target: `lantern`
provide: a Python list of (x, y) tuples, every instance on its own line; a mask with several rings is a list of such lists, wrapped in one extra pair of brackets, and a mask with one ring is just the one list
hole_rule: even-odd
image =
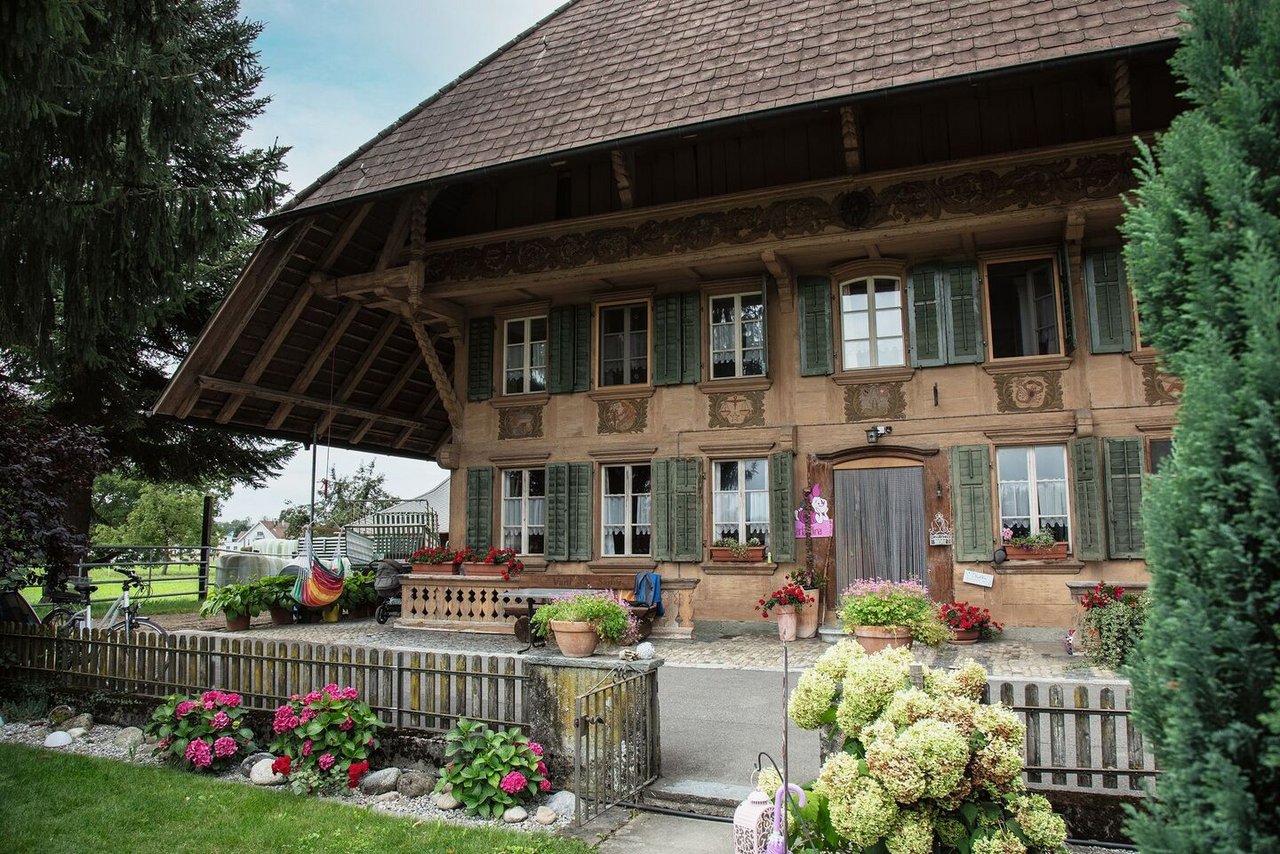
[(764, 854), (769, 834), (773, 823), (774, 807), (771, 799), (758, 789), (753, 789), (745, 800), (739, 804), (734, 813), (734, 854)]

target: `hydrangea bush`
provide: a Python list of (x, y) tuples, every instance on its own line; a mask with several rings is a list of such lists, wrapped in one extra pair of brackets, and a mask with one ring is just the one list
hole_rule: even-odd
[(300, 793), (344, 785), (353, 788), (358, 785), (361, 776), (368, 771), (368, 757), (378, 746), (377, 729), (383, 725), (367, 704), (359, 700), (359, 692), (354, 688), (330, 684), (304, 695), (293, 695), (288, 703), (276, 709), (272, 726), (276, 736), (269, 749), (278, 757), (273, 767), (276, 772), (288, 776), (293, 790)]
[(520, 804), (521, 799), (550, 791), (551, 787), (541, 745), (527, 739), (519, 729), (490, 730), (485, 724), (462, 718), (446, 737), (445, 755), (447, 762), (437, 783), (437, 791), (448, 789), (470, 815), (496, 818), (509, 808)]
[(233, 761), (237, 761), (253, 749), (253, 731), (243, 724), (240, 694), (210, 690), (197, 697), (170, 696), (154, 713), (145, 729), (147, 733), (157, 738), (156, 751), (185, 768), (198, 771), (220, 771)]
[[(1002, 706), (981, 704), (987, 673), (971, 660), (952, 673), (924, 668), (924, 688), (913, 687), (908, 676), (913, 659), (909, 649), (891, 649), (868, 656), (857, 643), (847, 639), (832, 647), (799, 680), (789, 699), (788, 714), (800, 728), (822, 729), (833, 750), (807, 794), (806, 806), (794, 811), (790, 824), (793, 852), (862, 851), (895, 854), (1018, 854), (1061, 851), (1066, 837), (1065, 824), (1043, 797), (1027, 793), (1022, 779), (1025, 726), (1016, 714)], [(777, 789), (776, 775), (761, 774), (760, 785)]]

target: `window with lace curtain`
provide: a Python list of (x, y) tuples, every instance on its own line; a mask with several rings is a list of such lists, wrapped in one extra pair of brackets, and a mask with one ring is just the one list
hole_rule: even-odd
[(1052, 534), (1057, 542), (1069, 542), (1069, 504), (1066, 447), (1058, 445), (1023, 447), (1000, 447), (996, 451), (1001, 528), (1011, 528), (1014, 537), (1023, 537), (1042, 531)]
[(504, 470), (502, 474), (502, 547), (512, 549), (522, 555), (542, 555), (545, 548), (545, 509), (546, 481), (545, 468)]
[(602, 466), (602, 554), (608, 556), (651, 555), (651, 466), (645, 463)]
[(754, 538), (762, 544), (769, 543), (769, 498), (768, 461), (764, 458), (728, 461), (717, 461), (714, 465), (713, 514), (713, 540), (729, 539), (744, 543)]
[(765, 375), (764, 302), (762, 293), (713, 296), (710, 301), (711, 341), (711, 378), (716, 379)]

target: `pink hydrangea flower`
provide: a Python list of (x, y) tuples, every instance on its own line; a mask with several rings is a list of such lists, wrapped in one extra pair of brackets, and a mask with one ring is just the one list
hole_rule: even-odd
[(224, 693), (226, 694), (221, 694), (219, 700), (221, 704), (230, 708), (238, 708), (242, 703), (241, 695), (237, 693)]
[(303, 756), (310, 756), (313, 750), (313, 741), (309, 739), (305, 741), (301, 751)]
[(537, 764), (537, 771), (539, 775), (546, 776), (548, 772), (547, 771), (547, 767), (543, 761), (539, 760)]
[(347, 731), (353, 728), (355, 722), (348, 716), (343, 723), (339, 724), (338, 728), (343, 731)]
[(549, 779), (544, 779), (539, 782), (538, 787), (541, 792), (545, 793), (550, 791), (551, 787)]
[(323, 692), (327, 695), (330, 700), (336, 700), (341, 699), (341, 690), (338, 685), (334, 683), (331, 683), (323, 687)]
[(326, 753), (321, 755), (318, 761), (318, 764), (322, 771), (328, 771), (334, 764), (336, 760), (332, 754)]
[(359, 692), (353, 687), (346, 687), (341, 691), (342, 699), (349, 700), (356, 700), (359, 696)]
[(201, 705), (203, 706), (204, 710), (208, 711), (212, 710), (216, 706), (212, 700), (207, 700), (209, 701), (204, 701)]
[(298, 719), (300, 723), (306, 723), (313, 719), (316, 715), (316, 711), (312, 709), (308, 708), (302, 711)]
[(322, 700), (322, 694), (318, 691), (312, 691), (303, 696), (303, 703), (310, 704)]
[(231, 722), (229, 717), (224, 711), (218, 711), (212, 718), (210, 722), (213, 729), (220, 730), (227, 728)]
[(198, 704), (192, 701), (183, 701), (177, 705), (175, 712), (175, 718), (181, 718), (185, 716), (193, 710), (196, 709)]
[(188, 745), (184, 754), (185, 758), (197, 767), (209, 767), (212, 762), (212, 751), (209, 743), (202, 739), (193, 739)]
[(279, 707), (274, 714), (273, 725), (273, 729), (277, 734), (286, 732), (298, 726), (300, 722), (298, 718), (288, 705)]
[(168, 736), (159, 740), (157, 744), (157, 749), (162, 750), (167, 750), (172, 744), (174, 740), (173, 736)]
[(200, 702), (204, 703), (215, 702), (219, 700), (220, 692), (216, 690), (211, 690), (203, 693), (200, 698)]
[(235, 754), (238, 750), (238, 746), (233, 738), (226, 736), (218, 738), (214, 743), (213, 748), (214, 755), (219, 758), (224, 758)]
[(544, 753), (544, 748), (538, 743), (530, 740), (527, 744), (530, 751), (535, 755), (541, 757)]
[(502, 790), (509, 794), (514, 794), (524, 789), (527, 785), (527, 779), (520, 771), (512, 771), (502, 778), (499, 785)]

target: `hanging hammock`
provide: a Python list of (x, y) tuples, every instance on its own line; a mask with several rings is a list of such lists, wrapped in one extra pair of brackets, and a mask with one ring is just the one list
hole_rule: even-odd
[(345, 557), (335, 556), (333, 569), (326, 568), (315, 555), (313, 549), (310, 529), (305, 533), (301, 564), (293, 592), (293, 598), (305, 607), (317, 608), (329, 606), (337, 600), (342, 593), (347, 563)]

